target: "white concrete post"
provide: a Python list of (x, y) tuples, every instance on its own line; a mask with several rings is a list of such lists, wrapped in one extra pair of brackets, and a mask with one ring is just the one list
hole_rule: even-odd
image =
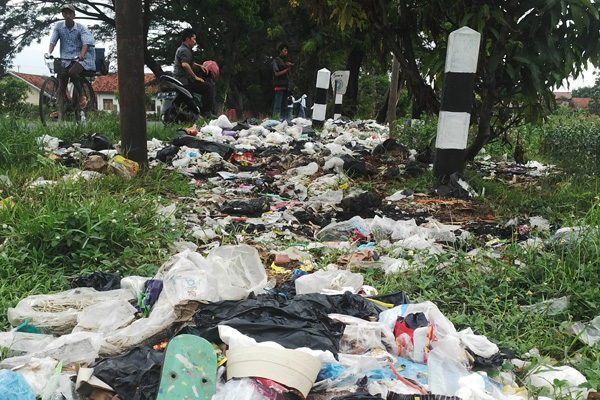
[(470, 120), (470, 116), (473, 100), (473, 90), (475, 81), (480, 41), (480, 34), (466, 26), (450, 33), (447, 52), (441, 105), (438, 122), (436, 145), (433, 173), (435, 177), (442, 179), (456, 172), (462, 172), (464, 168), (467, 139)]
[(312, 123), (313, 127), (318, 128), (322, 127), (326, 117), (326, 108), (327, 92), (329, 87), (330, 71), (325, 68), (319, 70), (317, 74), (315, 100), (313, 108), (312, 117)]

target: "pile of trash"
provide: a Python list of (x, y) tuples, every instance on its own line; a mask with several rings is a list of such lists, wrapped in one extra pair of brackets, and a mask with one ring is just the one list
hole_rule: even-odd
[[(458, 174), (430, 196), (405, 188), (389, 196), (360, 189), (356, 182), (362, 178), (401, 182), (401, 177), (421, 174), (431, 169), (430, 162), (390, 138), (387, 128), (370, 121), (329, 120), (320, 134), (313, 131), (308, 120), (296, 119), (291, 123), (267, 120), (261, 124), (231, 123), (223, 115), (205, 127), (182, 129), (171, 143), (148, 141), (151, 164), (174, 169), (189, 177), (196, 192), (192, 209), (183, 199), (159, 210), (163, 218), (184, 223), (190, 239), (175, 244), (171, 258), (152, 277), (120, 276), (99, 271), (73, 280), (73, 289), (59, 293), (26, 297), (7, 312), (13, 331), (0, 333), (0, 390), (11, 399), (169, 399), (186, 389), (186, 398), (226, 400), (299, 399), (486, 399), (529, 399), (531, 386), (556, 389), (555, 378), (562, 381), (557, 395), (584, 398), (590, 392), (584, 376), (570, 366), (541, 366), (529, 372), (525, 382), (518, 382), (514, 372), (530, 364), (468, 328), (458, 331), (431, 301), (411, 303), (406, 293), (377, 293), (357, 271), (373, 267), (391, 274), (425, 265), (428, 258), (480, 241), (484, 247), (469, 249), (473, 253), (493, 253), (517, 232), (524, 247), (541, 248), (550, 244), (528, 234), (552, 229), (544, 218), (510, 221), (502, 227), (483, 221), (473, 225), (443, 223), (432, 216), (439, 208), (460, 203), (479, 194)], [(79, 143), (66, 143), (48, 136), (41, 139), (51, 158), (73, 168), (63, 179), (97, 179), (108, 173), (135, 176), (139, 166), (119, 155), (119, 150), (105, 135), (95, 133)], [(202, 337), (203, 364), (194, 364), (196, 354), (171, 353), (168, 346)], [(309, 250), (319, 248), (342, 250), (346, 255), (321, 270)], [(551, 241), (568, 245), (581, 239), (584, 229), (566, 228), (555, 232)], [(600, 337), (594, 334), (600, 323), (594, 319), (589, 326), (573, 326), (574, 333), (593, 345)], [(167, 368), (175, 357), (187, 372), (177, 375)], [(221, 245), (223, 236), (232, 236), (247, 244)], [(562, 307), (559, 298), (532, 311)], [(56, 184), (40, 178), (31, 186)]]

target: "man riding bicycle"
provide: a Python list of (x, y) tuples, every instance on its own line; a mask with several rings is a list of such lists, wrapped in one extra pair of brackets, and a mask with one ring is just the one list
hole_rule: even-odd
[[(65, 60), (61, 60), (62, 68), (57, 70), (59, 77), (59, 93), (65, 93), (69, 78), (72, 81), (79, 96), (79, 106), (84, 109), (87, 104), (87, 100), (83, 93), (82, 87), (80, 79), (80, 74), (85, 70), (95, 70), (95, 41), (93, 36), (86, 27), (78, 23), (74, 22), (75, 12), (73, 5), (69, 4), (64, 4), (61, 8), (62, 14), (64, 21), (59, 22), (54, 26), (50, 40), (48, 57), (52, 53), (58, 41), (60, 40), (60, 58), (71, 59), (77, 59), (77, 61)], [(59, 101), (62, 101), (63, 96), (59, 96)], [(61, 104), (60, 111), (65, 110)]]

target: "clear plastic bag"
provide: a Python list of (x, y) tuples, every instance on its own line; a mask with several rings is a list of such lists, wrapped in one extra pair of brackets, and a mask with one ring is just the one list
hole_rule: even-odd
[(109, 301), (93, 305), (83, 310), (77, 317), (78, 323), (73, 330), (73, 332), (88, 331), (105, 333), (110, 332), (127, 325), (133, 321), (136, 310), (128, 301), (122, 299)]
[(45, 388), (42, 394), (41, 400), (80, 400), (81, 398), (75, 390), (75, 383), (71, 381), (70, 377), (65, 374), (59, 374), (53, 376), (48, 383)]
[(268, 388), (256, 382), (250, 378), (243, 378), (241, 379), (233, 379), (228, 381), (222, 386), (221, 390), (212, 397), (212, 400), (287, 400), (286, 396), (270, 388)]
[(398, 348), (392, 331), (387, 326), (380, 322), (370, 322), (359, 318), (338, 314), (329, 314), (329, 318), (342, 322), (345, 325), (344, 334), (340, 341), (340, 353), (349, 354), (364, 354), (371, 350), (384, 349), (393, 355), (398, 354)]
[(92, 305), (116, 299), (123, 299), (127, 301), (133, 301), (137, 299), (131, 295), (130, 291), (121, 289), (99, 292), (92, 288), (77, 288), (53, 294), (30, 296), (20, 301), (15, 308), (9, 308), (7, 314), (9, 321), (13, 326), (17, 326), (29, 319), (29, 323), (36, 326), (44, 333), (59, 335), (70, 333), (77, 323), (78, 314), (86, 308)]

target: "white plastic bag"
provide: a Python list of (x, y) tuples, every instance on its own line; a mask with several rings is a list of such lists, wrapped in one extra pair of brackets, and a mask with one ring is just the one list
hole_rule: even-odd
[(240, 300), (245, 298), (251, 293), (262, 294), (267, 282), (267, 275), (257, 250), (253, 247), (248, 245), (230, 245), (218, 247), (211, 250), (206, 259), (215, 269), (215, 277), (218, 283), (219, 295), (219, 300)]
[(9, 321), (13, 326), (17, 326), (29, 319), (29, 323), (36, 326), (44, 333), (59, 335), (70, 333), (77, 323), (77, 317), (79, 312), (92, 305), (116, 299), (124, 299), (128, 301), (136, 300), (128, 290), (120, 289), (100, 292), (92, 288), (77, 288), (54, 294), (30, 296), (20, 301), (15, 308), (9, 308), (7, 314)]
[(330, 270), (326, 271), (320, 270), (313, 273), (299, 277), (295, 282), (296, 294), (319, 293), (328, 290), (333, 290), (338, 291), (344, 289), (352, 289), (352, 293), (357, 293), (363, 284), (364, 282), (364, 278), (361, 274), (352, 272), (345, 270)]
[(461, 378), (469, 375), (466, 365), (465, 351), (461, 346), (458, 337), (449, 337), (441, 341), (436, 342), (428, 357), (428, 364), (429, 390), (432, 394), (453, 396), (460, 388), (459, 381)]
[(113, 300), (93, 305), (80, 312), (77, 317), (78, 323), (73, 330), (73, 332), (89, 331), (105, 333), (110, 332), (127, 325), (133, 321), (135, 317), (136, 309), (126, 300), (121, 299), (119, 300)]
[(45, 387), (42, 394), (42, 400), (79, 400), (80, 398), (79, 394), (75, 390), (75, 383), (71, 381), (70, 376), (63, 373), (51, 377), (48, 383)]

